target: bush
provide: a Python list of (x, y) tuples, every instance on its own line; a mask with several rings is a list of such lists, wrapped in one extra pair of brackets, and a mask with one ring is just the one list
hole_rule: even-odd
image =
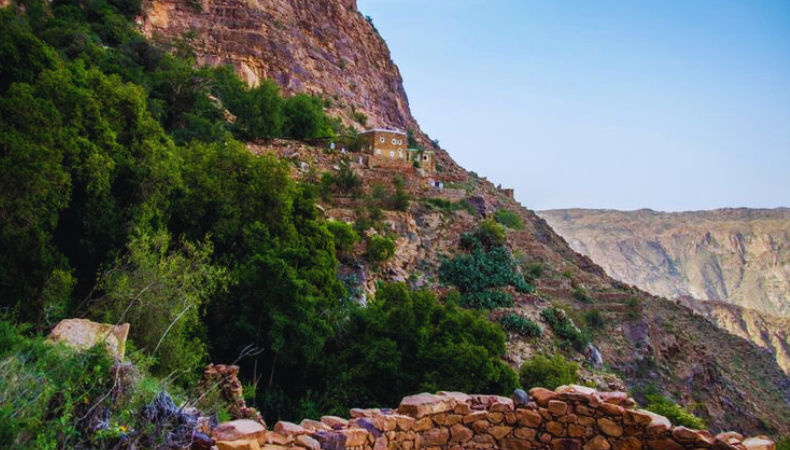
[(381, 263), (393, 257), (396, 249), (396, 243), (394, 237), (386, 236), (373, 235), (369, 240), (367, 244), (366, 255), (369, 260), (374, 263)]
[(597, 330), (601, 329), (605, 326), (605, 322), (600, 310), (596, 309), (592, 309), (585, 312), (583, 317), (586, 324), (589, 328)]
[(495, 212), (494, 218), (496, 222), (509, 228), (515, 230), (519, 230), (523, 229), (523, 223), (519, 215), (513, 211), (506, 209), (500, 209)]
[(478, 312), (441, 304), (433, 293), (425, 291), (410, 291), (404, 283), (383, 285), (377, 292), (375, 300), (366, 307), (353, 309), (348, 326), (339, 340), (336, 350), (325, 355), (324, 373), (326, 398), (321, 410), (327, 413), (347, 413), (349, 407), (378, 407), (382, 405), (397, 404), (403, 396), (416, 392), (434, 392), (440, 390), (450, 390), (508, 395), (518, 385), (516, 374), (500, 357), (506, 350), (505, 333)]
[(199, 246), (182, 241), (180, 250), (171, 248), (170, 235), (160, 232), (153, 236), (142, 235), (132, 240), (128, 247), (129, 253), (108, 270), (99, 281), (99, 288), (106, 294), (92, 303), (92, 313), (98, 320), (109, 323), (130, 323), (130, 339), (156, 361), (153, 369), (159, 374), (195, 377), (207, 354), (206, 344), (200, 338), (206, 332), (199, 316), (202, 306), (217, 288), (221, 288), (227, 280), (226, 270), (208, 263), (213, 250), (210, 242)]
[(506, 235), (503, 227), (495, 222), (494, 220), (488, 219), (484, 219), (480, 224), (475, 234), (477, 238), (484, 247), (487, 248), (504, 245), (506, 241)]
[(511, 313), (504, 316), (500, 321), (501, 326), (507, 331), (514, 332), (525, 337), (539, 337), (542, 333), (541, 327), (531, 320), (525, 318), (513, 313)]
[(581, 288), (574, 288), (572, 291), (572, 296), (579, 301), (583, 303), (593, 303), (593, 298), (589, 295), (585, 289)]
[(344, 163), (340, 165), (338, 173), (332, 180), (340, 191), (346, 194), (352, 193), (359, 189), (361, 182), (358, 176), (348, 163)]
[(578, 351), (584, 351), (589, 343), (589, 337), (576, 327), (568, 317), (566, 312), (559, 308), (549, 308), (542, 311), (541, 315), (555, 334), (562, 340), (562, 345), (566, 347), (571, 347)]
[(578, 384), (578, 373), (579, 367), (576, 362), (566, 360), (563, 356), (556, 354), (549, 358), (541, 354), (538, 354), (522, 364), (519, 370), (519, 379), (523, 388), (526, 390), (536, 387), (542, 387), (551, 390), (563, 385)]
[(327, 222), (327, 228), (334, 238), (335, 247), (337, 252), (347, 252), (353, 249), (353, 248), (360, 240), (359, 234), (354, 230), (353, 225), (339, 221), (331, 220)]
[(654, 385), (651, 385), (644, 394), (648, 403), (645, 409), (668, 418), (675, 426), (683, 426), (694, 429), (703, 429), (707, 428), (705, 422), (686, 409), (673, 402), (660, 393)]
[(463, 200), (456, 202), (441, 198), (426, 198), (421, 200), (422, 203), (445, 212), (452, 212), (460, 210), (464, 210), (471, 215), (477, 215), (476, 209), (469, 203), (465, 200)]
[(524, 276), (527, 281), (531, 283), (540, 278), (545, 270), (545, 267), (542, 263), (534, 262), (522, 265), (522, 269)]
[(470, 254), (462, 255), (457, 255), (453, 258), (444, 260), (439, 269), (440, 280), (444, 283), (454, 285), (461, 293), (461, 301), (463, 306), (481, 309), (512, 306), (512, 298), (506, 293), (495, 291), (499, 288), (511, 286), (520, 292), (531, 292), (533, 288), (516, 271), (516, 265), (506, 248), (500, 246), (487, 251), (478, 248)]

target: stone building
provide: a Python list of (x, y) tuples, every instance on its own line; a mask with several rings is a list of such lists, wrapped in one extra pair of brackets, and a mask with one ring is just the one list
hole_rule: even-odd
[[(428, 175), (434, 174), (436, 170), (435, 157), (435, 152), (429, 150), (413, 149), (409, 149), (408, 154), (408, 159), (413, 166), (422, 168), (425, 174)], [(419, 164), (415, 164), (416, 161)]]
[(408, 167), (412, 164), (408, 157), (408, 140), (407, 133), (394, 129), (370, 129), (360, 135), (363, 141), (362, 150), (369, 155), (368, 164), (371, 167)]

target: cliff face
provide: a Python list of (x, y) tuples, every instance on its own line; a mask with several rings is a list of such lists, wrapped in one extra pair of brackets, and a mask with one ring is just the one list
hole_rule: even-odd
[(790, 318), (785, 318), (767, 315), (754, 310), (715, 301), (701, 301), (688, 298), (682, 298), (681, 302), (707, 318), (721, 328), (733, 334), (752, 341), (761, 347), (773, 353), (779, 365), (786, 373), (790, 374)]
[(553, 210), (540, 213), (559, 234), (566, 238), (572, 248), (590, 257), (616, 279), (635, 285), (652, 293), (671, 298), (688, 296), (697, 299), (721, 301), (775, 316), (790, 317), (790, 209), (767, 210), (727, 209), (704, 212), (664, 213), (647, 210), (627, 212), (603, 210)]
[[(517, 213), (525, 225), (520, 230), (507, 230), (507, 247), (524, 263), (539, 263), (546, 270), (537, 282), (537, 294), (513, 293), (515, 307), (492, 312), (491, 319), (507, 311), (534, 318), (544, 329), (543, 338), (527, 340), (511, 335), (507, 358), (514, 365), (538, 352), (564, 352), (577, 361), (585, 361), (585, 354), (566, 350), (539, 315), (544, 309), (558, 305), (578, 317), (597, 309), (606, 324), (592, 336), (606, 365), (621, 375), (629, 388), (654, 382), (686, 403), (705, 405), (698, 411), (714, 429), (736, 428), (742, 431), (761, 431), (768, 423), (778, 432), (790, 431), (785, 419), (790, 413), (790, 384), (773, 359), (749, 342), (719, 330), (687, 308), (627, 287), (612, 279), (587, 257), (577, 253), (542, 219), (498, 190), (492, 183), (463, 170), (441, 149), (436, 156), (442, 168), (434, 178), (444, 181), (446, 188), (440, 192), (410, 168), (400, 170), (351, 165), (362, 181), (362, 191), (370, 195), (376, 186), (394, 186), (394, 176), (401, 176), (412, 199), (408, 212), (386, 211), (383, 220), (389, 233), (398, 239), (396, 255), (384, 265), (370, 267), (361, 256), (349, 255), (341, 270), (356, 275), (367, 292), (373, 292), (378, 281), (407, 281), (414, 287), (423, 287), (442, 293), (448, 290), (438, 282), (437, 272), (442, 256), (457, 253), (461, 234), (477, 229), (481, 221), (503, 207)], [(330, 114), (343, 117), (352, 124), (355, 111), (368, 115), (368, 125), (412, 128), (424, 139), (410, 113), (398, 69), (391, 60), (388, 49), (369, 22), (356, 11), (353, 2), (337, 0), (207, 0), (199, 4), (194, 0), (149, 0), (139, 21), (144, 32), (156, 40), (165, 41), (187, 36), (193, 41), (200, 63), (231, 64), (251, 83), (270, 77), (286, 91), (315, 93), (331, 101)], [(272, 142), (263, 147), (249, 145), (252, 152), (272, 152), (293, 162), (294, 176), (308, 182), (313, 175), (336, 170), (346, 155), (291, 142)], [(327, 217), (350, 222), (364, 218), (365, 199), (339, 195), (321, 201)], [(444, 199), (457, 207), (462, 200), (470, 208), (432, 207), (428, 200)], [(623, 384), (610, 378), (596, 383), (602, 388), (615, 389)], [(594, 301), (581, 301), (573, 293), (585, 288)]]
[(373, 26), (356, 10), (356, 0), (151, 0), (145, 2), (143, 16), (138, 19), (144, 33), (155, 40), (167, 41), (195, 34), (198, 38), (191, 40), (200, 64), (214, 65), (231, 64), (248, 83), (256, 84), (263, 79), (273, 79), (288, 93), (304, 92), (321, 96), (331, 102), (330, 114), (345, 118), (347, 123), (355, 123), (354, 112), (367, 115), (367, 126), (391, 126), (418, 131), (419, 127), (411, 115), (400, 72), (391, 59), (388, 48)]

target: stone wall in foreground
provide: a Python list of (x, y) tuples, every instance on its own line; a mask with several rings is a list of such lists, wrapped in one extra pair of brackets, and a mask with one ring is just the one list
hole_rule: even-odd
[(397, 410), (355, 409), (350, 411), (351, 419), (327, 416), (318, 421), (306, 419), (299, 424), (279, 421), (270, 432), (252, 421), (236, 421), (221, 425), (214, 430), (213, 437), (219, 450), (238, 449), (259, 450), (427, 450), (657, 450), (774, 450), (775, 444), (764, 436), (745, 439), (737, 433), (722, 433), (715, 436), (711, 433), (673, 425), (664, 417), (635, 408), (635, 403), (623, 392), (599, 392), (582, 386), (563, 386), (554, 391), (536, 388), (528, 393), (516, 391), (512, 398), (445, 392), (416, 395), (404, 398)]

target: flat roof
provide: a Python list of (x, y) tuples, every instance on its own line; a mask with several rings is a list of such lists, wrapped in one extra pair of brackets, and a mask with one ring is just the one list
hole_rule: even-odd
[(381, 132), (392, 133), (396, 134), (407, 135), (407, 133), (403, 131), (396, 129), (374, 128), (376, 129), (370, 129), (363, 132), (362, 134), (367, 134), (375, 132)]

